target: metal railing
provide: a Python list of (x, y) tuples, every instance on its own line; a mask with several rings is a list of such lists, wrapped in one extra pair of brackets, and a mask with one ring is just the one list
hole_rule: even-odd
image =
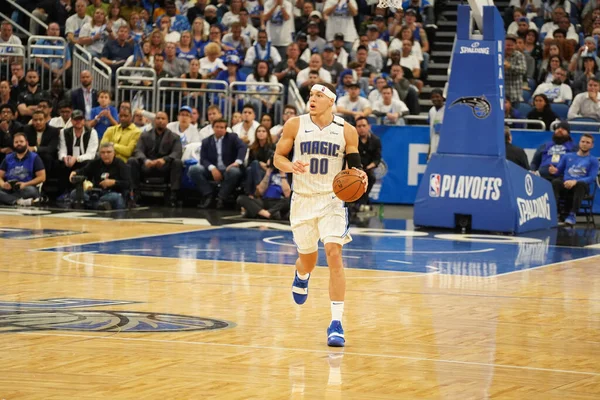
[(82, 71), (87, 70), (91, 71), (92, 55), (79, 44), (75, 44), (73, 48), (72, 57), (72, 78), (71, 87), (74, 88), (78, 87), (80, 83), (80, 75)]
[(98, 91), (103, 90), (111, 91), (113, 74), (111, 67), (106, 64), (97, 58), (93, 58), (91, 62), (92, 83), (92, 87)]
[[(582, 126), (591, 128), (595, 128), (596, 133), (600, 132), (600, 122), (584, 121), (570, 120), (565, 121), (571, 126), (571, 130), (576, 130), (578, 129), (573, 129), (573, 126)], [(550, 126), (550, 130), (554, 131), (554, 130), (559, 123), (564, 121), (554, 121)], [(590, 133), (594, 133), (594, 129), (583, 129), (580, 131), (584, 131)]]
[[(229, 86), (229, 93), (227, 118), (230, 120), (234, 112), (241, 112), (244, 105), (249, 103), (253, 105), (256, 115), (256, 120), (260, 121), (263, 113), (269, 113), (274, 116), (273, 125), (281, 124), (284, 98), (285, 93), (284, 86), (280, 83), (254, 82), (250, 83), (244, 82), (232, 82)], [(268, 90), (261, 89), (268, 88)]]
[(157, 83), (155, 103), (159, 110), (166, 112), (170, 121), (176, 120), (180, 106), (186, 105), (197, 109), (199, 113), (199, 120), (202, 121), (206, 120), (206, 109), (210, 104), (218, 105), (222, 112), (226, 109), (228, 94), (228, 85), (226, 81), (194, 79), (172, 78), (160, 78)]
[[(528, 130), (540, 130), (545, 131), (546, 129), (546, 125), (543, 121), (539, 120), (525, 119), (505, 119), (505, 122), (516, 124), (526, 124), (525, 128), (519, 128), (517, 129)], [(530, 125), (538, 125), (541, 127), (538, 129), (533, 129), (528, 126)], [(517, 128), (513, 128), (511, 129), (515, 129)]]
[(5, 14), (1, 12), (0, 13), (0, 20), (4, 20), (9, 22), (10, 24), (24, 35), (26, 36), (30, 36), (31, 34), (29, 31), (14, 21), (10, 17)]
[[(13, 0), (6, 0), (11, 6), (28, 17), (29, 17), (29, 19), (33, 21), (43, 28), (45, 30), (47, 30), (48, 26), (47, 24), (35, 16), (17, 3), (17, 1)], [(26, 32), (27, 35), (30, 35), (30, 31), (26, 29), (21, 27), (17, 23), (12, 25), (19, 26), (19, 30)], [(4, 17), (8, 20), (10, 20), (10, 18), (9, 18)]]
[(155, 90), (157, 82), (157, 78), (155, 70), (151, 68), (129, 67), (121, 67), (116, 70), (115, 93), (115, 102), (117, 106), (123, 101), (130, 101), (132, 104), (132, 110), (139, 109), (156, 112), (156, 101)]
[(45, 90), (49, 89), (53, 80), (57, 78), (61, 78), (64, 86), (66, 72), (64, 69), (59, 77), (56, 73), (57, 70), (62, 69), (66, 61), (66, 56), (69, 49), (65, 38), (60, 37), (42, 36), (30, 36), (27, 43), (28, 61), (30, 68), (37, 69), (40, 75), (40, 86)]
[(25, 70), (25, 64), (26, 58), (25, 47), (22, 45), (16, 45), (12, 44), (0, 43), (0, 80), (10, 80), (11, 76), (11, 64), (17, 62), (22, 65)]
[(299, 90), (294, 80), (289, 80), (288, 89), (288, 103), (292, 104), (295, 106), (298, 113), (302, 113), (306, 108), (306, 104), (303, 99), (299, 92)]

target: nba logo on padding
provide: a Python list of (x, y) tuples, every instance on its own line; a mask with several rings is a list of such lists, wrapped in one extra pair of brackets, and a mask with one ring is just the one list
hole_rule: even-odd
[(430, 176), (430, 180), (429, 193), (430, 197), (440, 197), (441, 178), (440, 174), (431, 174)]

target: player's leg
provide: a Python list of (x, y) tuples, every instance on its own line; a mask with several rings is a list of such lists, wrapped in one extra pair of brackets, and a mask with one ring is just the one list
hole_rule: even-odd
[(292, 230), (294, 241), (297, 247), (298, 255), (296, 262), (296, 270), (294, 276), (294, 281), (292, 287), (292, 292), (294, 300), (297, 304), (304, 304), (308, 295), (308, 286), (310, 275), (316, 266), (318, 255), (318, 233), (316, 221), (315, 219), (298, 222), (292, 220)]
[(319, 233), (324, 244), (330, 275), (329, 290), (331, 305), (331, 313), (332, 317), (330, 325), (327, 331), (328, 338), (327, 341), (328, 345), (334, 347), (343, 347), (345, 344), (344, 332), (342, 326), (346, 285), (344, 268), (342, 258), (342, 246), (352, 240), (349, 234), (349, 230), (347, 210), (335, 199), (330, 208), (329, 206), (324, 217), (319, 220)]

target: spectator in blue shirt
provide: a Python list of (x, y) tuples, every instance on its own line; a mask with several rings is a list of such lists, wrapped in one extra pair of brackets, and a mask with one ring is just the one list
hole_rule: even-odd
[(13, 144), (14, 152), (7, 155), (0, 166), (0, 204), (11, 205), (31, 205), (34, 199), (39, 198), (39, 192), (36, 186), (42, 183), (46, 180), (46, 172), (41, 158), (34, 152), (29, 151), (28, 141), (24, 133), (14, 133), (13, 140)]
[(190, 24), (186, 16), (182, 15), (177, 15), (177, 9), (175, 4), (172, 0), (165, 3), (165, 11), (166, 13), (156, 20), (156, 26), (160, 26), (161, 19), (166, 18), (171, 18), (171, 30), (179, 32), (188, 31), (190, 30)]
[(589, 191), (591, 185), (595, 184), (599, 168), (598, 159), (590, 154), (590, 150), (594, 147), (594, 139), (592, 135), (588, 134), (584, 134), (579, 141), (579, 151), (576, 153), (569, 153), (562, 157), (557, 167), (550, 165), (549, 169), (550, 173), (556, 176), (565, 175), (561, 178), (557, 178), (552, 181), (553, 188), (557, 204), (560, 204), (559, 200), (561, 196), (565, 198), (565, 210), (569, 212), (568, 216), (565, 219), (565, 223), (569, 225), (576, 225), (576, 214), (580, 207), (584, 197)]
[[(36, 62), (41, 65), (46, 69), (52, 71), (52, 79), (62, 77), (65, 71), (69, 70), (71, 63), (71, 54), (68, 46), (57, 40), (44, 39), (36, 42), (36, 45), (51, 46), (55, 46), (55, 48), (34, 48), (31, 54), (40, 55), (45, 55), (50, 57), (36, 57)], [(60, 38), (60, 26), (56, 23), (49, 23), (47, 30), (47, 36)]]
[(118, 112), (116, 108), (110, 104), (111, 100), (111, 96), (109, 91), (104, 90), (99, 92), (98, 99), (99, 107), (94, 107), (91, 111), (91, 118), (87, 125), (91, 128), (95, 128), (98, 136), (98, 140), (101, 140), (106, 130), (111, 126), (118, 125), (119, 121)]

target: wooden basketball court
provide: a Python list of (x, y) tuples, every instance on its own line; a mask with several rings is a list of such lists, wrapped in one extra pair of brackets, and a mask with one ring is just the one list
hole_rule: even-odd
[[(211, 256), (190, 256), (191, 252), (223, 252), (225, 239), (216, 234), (193, 249), (188, 243), (174, 246), (181, 256), (155, 253), (157, 247), (122, 249), (119, 254), (68, 250), (36, 251), (52, 247), (96, 243), (101, 246), (113, 240), (152, 236), (154, 241), (170, 240), (168, 234), (206, 229), (198, 226), (27, 216), (2, 216), (2, 229), (17, 236), (1, 239), (0, 346), (1, 350), (0, 399), (134, 398), (139, 399), (517, 399), (600, 399), (600, 256), (592, 255), (572, 261), (495, 275), (429, 273), (353, 268), (347, 270), (347, 297), (344, 317), (347, 345), (343, 350), (326, 347), (326, 331), (330, 318), (327, 269), (321, 267), (313, 274), (308, 301), (302, 308), (292, 302), (290, 291), (293, 270), (287, 261), (294, 250), (288, 246), (278, 254), (259, 241), (252, 250), (261, 256), (282, 257), (282, 263), (220, 261)], [(24, 239), (17, 233), (59, 229), (61, 236)], [(485, 258), (485, 254), (460, 268), (473, 268)], [(349, 262), (361, 261), (359, 253), (348, 253)]]

